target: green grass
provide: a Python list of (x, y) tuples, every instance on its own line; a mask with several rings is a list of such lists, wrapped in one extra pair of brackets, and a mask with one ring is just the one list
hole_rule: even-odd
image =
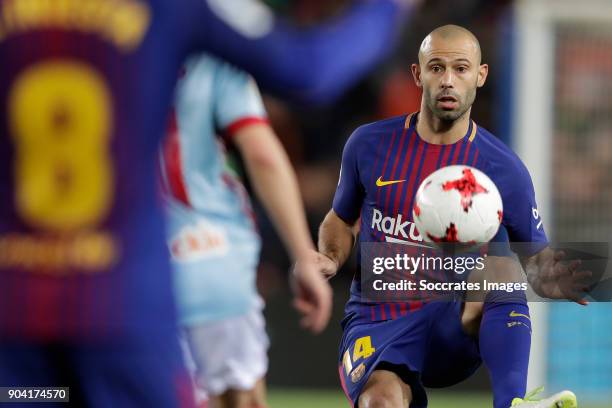
[[(282, 389), (274, 388), (269, 391), (269, 402), (270, 408), (345, 408), (349, 407), (348, 402), (342, 392), (325, 389), (314, 389), (310, 390), (296, 389)], [(434, 408), (489, 408), (493, 405), (491, 395), (474, 393), (462, 393), (432, 392), (429, 396), (429, 407)], [(579, 408), (604, 408), (604, 405), (587, 405), (579, 404)]]

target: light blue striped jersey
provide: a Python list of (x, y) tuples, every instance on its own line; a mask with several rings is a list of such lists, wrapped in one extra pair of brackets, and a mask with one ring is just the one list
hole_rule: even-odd
[(162, 149), (162, 176), (167, 214), (168, 241), (174, 273), (174, 278), (180, 322), (187, 326), (246, 313), (257, 299), (255, 276), (260, 246), (260, 240), (255, 227), (249, 198), (242, 184), (226, 164), (225, 143), (240, 129), (249, 124), (266, 121), (266, 115), (257, 86), (249, 75), (224, 62), (205, 55), (193, 58), (186, 64), (184, 74), (177, 84), (174, 111), (167, 138)]

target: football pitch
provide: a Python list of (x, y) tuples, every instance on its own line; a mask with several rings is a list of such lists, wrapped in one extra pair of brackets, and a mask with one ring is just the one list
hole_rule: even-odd
[[(303, 389), (277, 388), (269, 389), (269, 404), (270, 408), (348, 408), (349, 406), (346, 398), (341, 392), (327, 389), (317, 389), (307, 390)], [(458, 393), (436, 392), (429, 395), (429, 407), (434, 408), (488, 408), (492, 407), (492, 396), (480, 393)], [(579, 400), (579, 408), (603, 408), (610, 405), (589, 405), (581, 404)]]

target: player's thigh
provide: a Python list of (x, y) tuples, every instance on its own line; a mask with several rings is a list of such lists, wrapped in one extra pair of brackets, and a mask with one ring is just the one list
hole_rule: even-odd
[(205, 390), (212, 395), (220, 395), (229, 390), (250, 391), (255, 388), (259, 380), (266, 375), (268, 364), (267, 351), (269, 342), (265, 329), (265, 324), (260, 304), (245, 315), (232, 318), (217, 322), (212, 322), (184, 329), (189, 345), (189, 350), (195, 366), (196, 383)]
[(353, 405), (357, 407), (360, 396), (369, 380), (378, 371), (388, 371), (393, 373), (405, 383), (410, 386), (413, 398), (413, 407), (426, 406), (427, 399), (426, 394), (420, 379), (420, 374), (423, 368), (424, 358), (428, 348), (430, 327), (439, 305), (427, 305), (423, 309), (405, 316), (389, 321), (364, 323), (358, 320), (349, 321), (345, 327), (341, 344), (339, 364), (339, 375), (344, 392)]
[(477, 370), (481, 363), (481, 359), (479, 354), (477, 338), (469, 335), (464, 331), (461, 322), (461, 302), (448, 302), (435, 321), (431, 328), (429, 348), (425, 359), (422, 378), (423, 385), (434, 388), (451, 386), (468, 378)]
[(375, 370), (369, 377), (358, 399), (358, 408), (407, 408), (412, 400), (412, 394), (410, 386), (403, 381), (397, 374), (391, 371), (383, 370)]

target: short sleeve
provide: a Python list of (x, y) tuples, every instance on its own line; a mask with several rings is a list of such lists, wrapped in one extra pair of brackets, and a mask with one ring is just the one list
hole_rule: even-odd
[(548, 241), (537, 205), (535, 193), (531, 177), (527, 169), (517, 157), (514, 171), (508, 173), (506, 176), (508, 186), (504, 190), (502, 194), (504, 210), (502, 222), (506, 229), (510, 243), (514, 251), (521, 255), (530, 256), (538, 252), (548, 245)]
[(333, 209), (336, 214), (347, 223), (352, 224), (358, 219), (361, 210), (364, 194), (364, 189), (360, 179), (359, 168), (358, 164), (359, 152), (363, 144), (362, 131), (359, 127), (350, 137), (347, 141), (343, 149), (342, 160), (338, 184), (333, 202)]
[(258, 87), (252, 77), (248, 74), (227, 63), (220, 63), (215, 74), (214, 112), (216, 125), (223, 134), (230, 136), (244, 126), (260, 122), (267, 122), (267, 117)]

